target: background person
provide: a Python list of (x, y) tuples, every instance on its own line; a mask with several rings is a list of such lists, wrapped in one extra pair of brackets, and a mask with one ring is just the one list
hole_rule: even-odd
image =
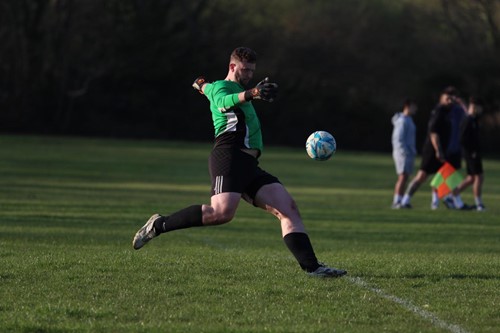
[[(449, 117), (451, 123), (449, 144), (446, 152), (446, 156), (454, 156), (461, 161), (462, 155), (462, 150), (460, 128), (462, 123), (466, 116), (467, 111), (467, 107), (465, 103), (461, 98), (457, 96), (454, 99)], [(462, 209), (466, 210), (470, 208), (466, 205), (465, 205), (459, 196), (454, 197), (451, 193), (444, 197), (443, 202), (448, 209)], [(455, 164), (451, 163), (457, 170), (461, 168), (461, 163)]]
[(405, 188), (409, 175), (413, 172), (416, 153), (416, 127), (412, 117), (418, 109), (416, 104), (411, 99), (406, 99), (403, 105), (403, 111), (395, 114), (392, 118), (393, 129), (392, 136), (392, 146), (393, 150), (392, 154), (395, 165), (396, 172), (398, 176), (395, 186), (392, 207), (394, 209), (400, 208)]
[[(457, 188), (453, 192), (453, 197), (455, 208), (461, 208), (468, 205), (463, 204), (460, 193), (469, 186), (472, 185), (472, 188), (475, 202), (475, 206), (471, 207), (479, 211), (483, 211), (486, 209), (482, 200), (482, 187), (484, 179), (482, 160), (480, 150), (480, 134), (478, 119), (483, 110), (483, 104), (481, 100), (475, 97), (471, 97), (469, 100), (469, 105), (467, 109), (467, 115), (461, 124), (461, 142), (463, 149), (463, 154), (466, 164), (467, 176)], [(458, 206), (462, 201), (463, 207)]]
[[(452, 138), (452, 134), (459, 131), (452, 127), (458, 127), (460, 124), (453, 120), (454, 114), (458, 116), (458, 113), (452, 112), (458, 93), (455, 87), (447, 87), (441, 94), (437, 105), (431, 113), (428, 123), (428, 132), (423, 147), (421, 164), (417, 173), (408, 186), (401, 202), (401, 208), (410, 208), (412, 207), (410, 202), (411, 198), (428, 176), (437, 172), (444, 162), (447, 161), (457, 169), (460, 169), (461, 155), (460, 151), (448, 150)], [(433, 188), (432, 193), (431, 209), (437, 209), (439, 204), (439, 199), (437, 195), (437, 191)]]

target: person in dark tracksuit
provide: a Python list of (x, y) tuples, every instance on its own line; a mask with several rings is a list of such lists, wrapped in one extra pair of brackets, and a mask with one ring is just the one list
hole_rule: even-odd
[(463, 151), (463, 155), (466, 163), (467, 176), (457, 188), (453, 192), (454, 199), (460, 198), (460, 193), (469, 186), (472, 185), (475, 202), (475, 205), (470, 208), (480, 211), (484, 211), (486, 209), (482, 200), (482, 186), (484, 179), (482, 160), (480, 151), (479, 128), (479, 124), (478, 120), (483, 108), (483, 104), (479, 98), (471, 97), (469, 101), (469, 105), (467, 111), (467, 117), (462, 121), (460, 129), (460, 139)]

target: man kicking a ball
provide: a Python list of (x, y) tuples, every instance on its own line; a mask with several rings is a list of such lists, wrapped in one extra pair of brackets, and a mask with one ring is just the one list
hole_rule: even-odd
[(312, 276), (325, 277), (339, 277), (347, 274), (345, 270), (328, 267), (318, 261), (294, 200), (277, 178), (260, 168), (258, 160), (263, 147), (260, 123), (251, 100), (260, 100), (272, 102), (277, 93), (277, 84), (268, 82), (267, 78), (251, 89), (247, 88), (256, 68), (257, 55), (254, 51), (245, 47), (238, 47), (231, 53), (227, 78), (207, 84), (202, 76), (194, 82), (193, 87), (209, 98), (215, 132), (215, 143), (209, 158), (209, 169), (212, 181), (212, 195), (210, 205), (193, 205), (166, 216), (154, 214), (136, 234), (133, 240), (133, 247), (138, 250), (157, 235), (175, 230), (201, 226), (219, 225), (230, 222), (234, 217), (241, 198), (257, 207), (261, 208), (274, 215), (279, 219), (285, 244), (295, 257), (302, 269)]

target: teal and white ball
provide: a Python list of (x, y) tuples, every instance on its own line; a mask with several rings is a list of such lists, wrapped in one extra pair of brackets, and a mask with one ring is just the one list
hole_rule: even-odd
[(336, 141), (334, 137), (329, 133), (325, 131), (316, 131), (309, 136), (306, 141), (306, 149), (307, 153), (312, 159), (320, 161), (325, 161), (329, 159), (336, 151)]

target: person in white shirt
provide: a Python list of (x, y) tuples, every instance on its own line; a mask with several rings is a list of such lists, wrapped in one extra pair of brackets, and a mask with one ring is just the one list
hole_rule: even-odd
[(392, 136), (392, 153), (395, 165), (396, 172), (398, 176), (395, 186), (392, 207), (393, 209), (397, 209), (401, 208), (401, 202), (409, 175), (413, 172), (416, 153), (416, 127), (412, 118), (418, 109), (416, 103), (410, 99), (406, 99), (403, 105), (403, 111), (395, 114), (392, 118), (393, 129)]

